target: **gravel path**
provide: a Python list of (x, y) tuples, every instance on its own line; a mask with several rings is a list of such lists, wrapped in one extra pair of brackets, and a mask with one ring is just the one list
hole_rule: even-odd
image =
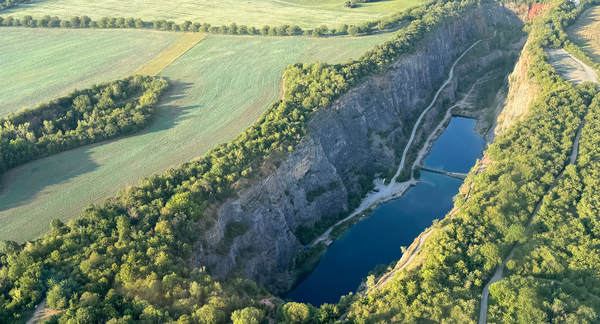
[[(490, 285), (503, 279), (502, 274), (503, 271), (507, 262), (513, 258), (516, 247), (516, 245), (511, 251), (509, 255), (496, 270), (493, 276), (483, 290), (479, 319), (478, 324), (486, 324), (487, 320), (489, 289)], [(540, 200), (533, 213), (525, 230), (529, 231), (534, 219), (538, 212), (543, 202), (543, 198), (551, 192), (557, 185), (563, 174), (562, 171), (555, 179), (551, 186)], [(569, 164), (574, 166), (578, 155), (578, 149), (582, 131), (586, 120), (582, 120), (579, 127), (575, 140), (574, 140), (572, 153), (570, 157)], [(584, 65), (587, 69), (591, 70), (591, 68), (580, 61), (578, 62)], [(594, 72), (593, 76), (595, 81), (597, 79)], [(577, 80), (571, 80), (571, 82), (577, 83)], [(587, 116), (587, 110), (585, 114)]]
[[(309, 247), (313, 247), (322, 242), (331, 243), (329, 236), (333, 228), (350, 219), (364, 212), (365, 210), (383, 202), (400, 197), (412, 186), (419, 182), (413, 178), (411, 168), (411, 179), (400, 183), (395, 181), (401, 172), (404, 166), (407, 152), (414, 140), (415, 135), (419, 125), (425, 115), (434, 104), (442, 91), (452, 81), (454, 69), (458, 62), (474, 47), (482, 41), (492, 39), (488, 39), (480, 40), (476, 42), (463, 52), (463, 54), (456, 59), (451, 68), (447, 79), (436, 93), (429, 106), (422, 112), (414, 126), (409, 140), (403, 152), (400, 164), (396, 173), (388, 185), (383, 184), (384, 180), (379, 179), (375, 181), (376, 188), (379, 188), (379, 192), (370, 192), (362, 201), (359, 207), (347, 217), (336, 223), (311, 243)], [(426, 150), (426, 145), (421, 151)], [(413, 170), (415, 166), (413, 163)]]

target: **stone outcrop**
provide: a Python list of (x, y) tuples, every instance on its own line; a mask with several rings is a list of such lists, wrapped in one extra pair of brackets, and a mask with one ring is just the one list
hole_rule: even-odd
[(496, 126), (494, 130), (495, 135), (499, 135), (505, 131), (518, 120), (524, 118), (531, 104), (537, 97), (540, 91), (540, 87), (535, 82), (535, 81), (527, 76), (529, 56), (528, 50), (524, 50), (521, 55), (513, 71), (509, 77), (510, 89), (505, 105), (501, 113), (498, 117)]
[[(497, 4), (490, 4), (478, 8), (432, 33), (414, 53), (404, 56), (396, 62), (382, 75), (370, 77), (334, 102), (331, 106), (320, 110), (313, 115), (309, 123), (309, 133), (281, 163), (261, 179), (240, 192), (238, 197), (222, 204), (216, 212), (219, 220), (196, 245), (192, 261), (195, 266), (207, 266), (213, 274), (223, 277), (239, 265), (246, 276), (267, 287), (272, 293), (280, 293), (290, 288), (296, 278), (295, 259), (303, 248), (294, 233), (300, 225), (310, 225), (323, 218), (349, 210), (349, 197), (358, 194), (360, 174), (366, 171), (395, 170), (416, 118), (429, 103), (433, 94), (447, 76), (447, 72), (455, 59), (479, 37), (485, 29), (496, 24), (520, 24), (521, 22), (512, 12)], [(418, 131), (428, 133), (435, 127), (435, 116), (441, 113), (444, 100), (453, 101), (457, 83), (462, 75), (482, 68), (500, 55), (500, 52), (492, 52), (480, 59), (467, 61), (456, 68), (454, 81), (443, 92)], [(229, 252), (223, 256), (214, 252), (223, 238), (227, 224), (234, 221), (248, 225), (248, 231), (234, 239)]]

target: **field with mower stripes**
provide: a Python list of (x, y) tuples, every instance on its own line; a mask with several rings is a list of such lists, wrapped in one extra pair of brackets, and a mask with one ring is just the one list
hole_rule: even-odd
[[(139, 179), (200, 156), (216, 144), (229, 140), (257, 119), (264, 109), (280, 96), (282, 71), (286, 65), (296, 62), (309, 62), (317, 60), (335, 63), (358, 57), (369, 48), (390, 38), (394, 34), (381, 34), (357, 38), (339, 37), (318, 39), (301, 37), (272, 37), (208, 36), (159, 74), (174, 83), (167, 98), (156, 110), (156, 120), (148, 129), (139, 135), (76, 149), (30, 163), (7, 172), (2, 180), (3, 189), (0, 196), (0, 240), (9, 239), (21, 242), (37, 237), (49, 229), (49, 222), (56, 217), (65, 220), (76, 217), (88, 203), (99, 203), (127, 185), (136, 184)], [(115, 35), (123, 31), (111, 30)], [(21, 28), (13, 30), (28, 32)]]
[(149, 21), (160, 19), (170, 20), (180, 23), (186, 20), (202, 23), (209, 23), (215, 26), (234, 23), (260, 28), (264, 25), (298, 25), (304, 28), (314, 28), (324, 24), (333, 29), (343, 23), (350, 25), (378, 19), (412, 6), (422, 4), (422, 0), (384, 0), (368, 3), (359, 4), (357, 8), (344, 8), (345, 0), (326, 0), (322, 1), (308, 0), (293, 0), (289, 1), (277, 0), (222, 0), (218, 1), (202, 0), (183, 0), (173, 1), (139, 0), (122, 1), (116, 0), (47, 0), (33, 2), (2, 11), (0, 15), (20, 18), (25, 15), (31, 15), (35, 18), (47, 15), (68, 19), (73, 16), (87, 15), (95, 20), (104, 16), (111, 17), (134, 17)]
[(572, 26), (567, 29), (570, 39), (585, 51), (588, 56), (598, 63), (600, 63), (600, 6), (595, 6), (585, 11)]
[(32, 107), (37, 104), (66, 94), (77, 88), (81, 89), (97, 83), (125, 77), (177, 42), (185, 34), (136, 30), (76, 30), (54, 29), (2, 28), (0, 35), (0, 61), (3, 65), (0, 69), (0, 79), (4, 81), (0, 91), (0, 117), (20, 110), (25, 106)]

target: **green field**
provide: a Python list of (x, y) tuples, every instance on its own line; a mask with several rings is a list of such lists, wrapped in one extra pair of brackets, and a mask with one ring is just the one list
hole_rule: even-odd
[[(77, 149), (32, 162), (7, 172), (2, 181), (4, 188), (0, 196), (0, 240), (8, 239), (21, 241), (38, 237), (48, 229), (50, 221), (55, 218), (67, 219), (76, 217), (88, 203), (99, 203), (125, 186), (137, 183), (138, 179), (190, 160), (201, 155), (216, 144), (230, 139), (256, 120), (265, 108), (280, 96), (282, 72), (285, 66), (298, 61), (308, 62), (318, 60), (334, 63), (357, 57), (374, 45), (389, 38), (394, 34), (382, 34), (374, 36), (355, 38), (340, 37), (319, 39), (299, 37), (273, 38), (269, 37), (209, 36), (159, 74), (174, 83), (169, 100), (157, 108), (157, 120), (148, 130), (139, 135)], [(113, 29), (115, 36), (123, 31)]]
[(577, 19), (576, 23), (571, 26), (566, 30), (571, 40), (575, 43), (592, 59), (596, 62), (600, 63), (600, 6), (596, 6), (587, 10)]
[(0, 91), (0, 117), (19, 110), (26, 106), (31, 106), (68, 93), (76, 88), (82, 89), (99, 82), (125, 77), (175, 43), (184, 34), (133, 30), (124, 30), (117, 33), (107, 30), (79, 30), (3, 28), (0, 33), (0, 61), (3, 65), (0, 69), (0, 79), (4, 81)]
[(289, 1), (277, 0), (223, 0), (219, 1), (199, 0), (180, 0), (173, 2), (169, 2), (153, 0), (133, 0), (129, 1), (109, 0), (47, 0), (36, 1), (0, 12), (3, 17), (12, 15), (18, 18), (24, 15), (31, 15), (35, 18), (45, 15), (56, 16), (67, 19), (73, 16), (87, 15), (95, 20), (104, 16), (111, 17), (134, 17), (149, 21), (157, 19), (171, 20), (179, 23), (187, 20), (215, 25), (229, 24), (234, 22), (240, 25), (260, 27), (266, 24), (271, 25), (298, 25), (304, 28), (313, 28), (323, 24), (333, 28), (343, 23), (350, 25), (381, 18), (414, 5), (420, 4), (422, 0), (384, 0), (371, 3), (363, 4), (356, 8), (350, 9), (343, 6), (346, 0), (327, 0), (323, 1), (309, 0), (293, 0)]

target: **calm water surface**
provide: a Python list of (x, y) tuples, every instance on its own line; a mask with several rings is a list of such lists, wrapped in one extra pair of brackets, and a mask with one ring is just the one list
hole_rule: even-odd
[[(422, 171), (421, 182), (412, 188), (402, 197), (379, 206), (370, 217), (356, 224), (330, 246), (313, 272), (285, 297), (299, 302), (310, 303), (316, 306), (326, 303), (337, 303), (340, 297), (356, 290), (361, 282), (377, 264), (387, 264), (402, 257), (400, 246), (409, 246), (422, 231), (431, 225), (434, 219), (442, 219), (453, 206), (452, 197), (457, 194), (462, 181), (438, 174)], [(436, 142), (425, 162), (427, 167), (459, 172), (468, 172), (477, 158), (481, 158), (484, 141), (473, 130), (476, 120), (454, 117), (446, 130)]]

